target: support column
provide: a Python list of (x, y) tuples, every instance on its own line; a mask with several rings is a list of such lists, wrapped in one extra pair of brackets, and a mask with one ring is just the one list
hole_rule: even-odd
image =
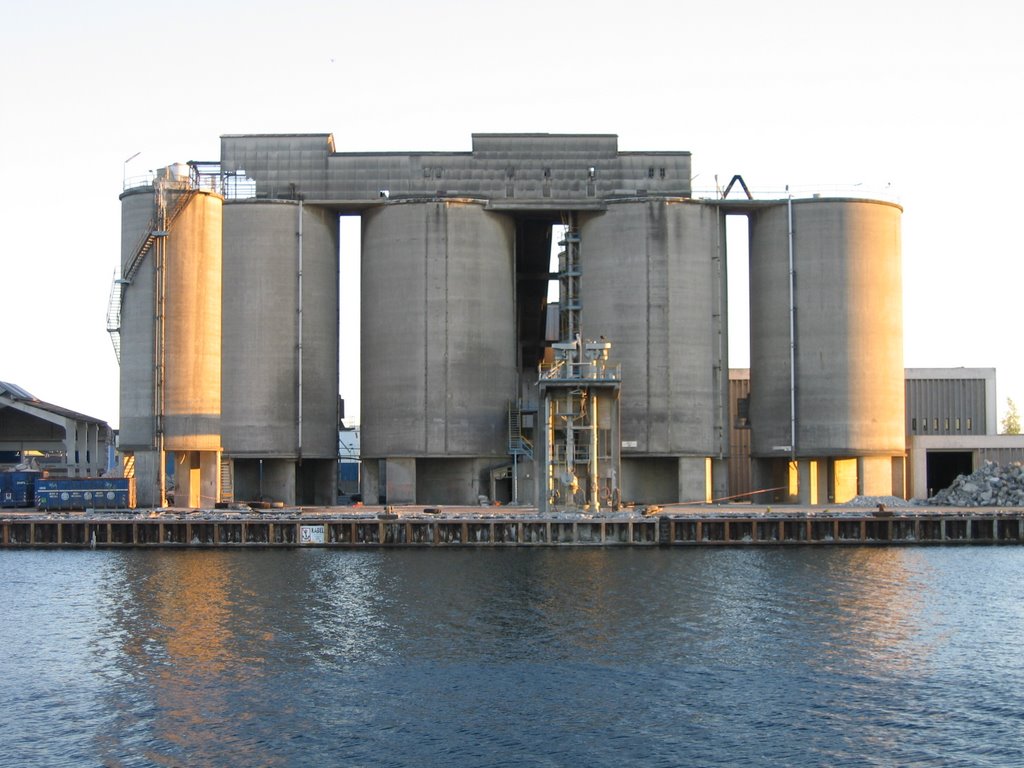
[(288, 506), (296, 504), (295, 490), (296, 486), (296, 465), (293, 459), (264, 459), (262, 464), (261, 493), (263, 500), (272, 501), (278, 501)]
[(829, 503), (834, 500), (830, 496), (830, 485), (829, 460), (823, 457), (814, 462), (815, 466), (814, 470), (818, 494), (818, 504), (824, 505)]
[(703, 457), (679, 457), (678, 462), (678, 501), (685, 502), (705, 502), (709, 499), (710, 487), (708, 473), (707, 459)]
[(888, 496), (893, 494), (893, 467), (892, 458), (888, 456), (871, 456), (858, 458), (858, 491), (860, 495), (873, 496)]
[(92, 476), (99, 476), (100, 470), (105, 469), (105, 456), (100, 456), (99, 428), (98, 424), (88, 424), (87, 448), (89, 465), (88, 470), (88, 474)]
[(817, 468), (818, 461), (813, 460), (801, 459), (797, 461), (798, 483), (798, 503), (803, 506), (814, 506), (819, 504), (819, 492)]
[(380, 460), (376, 459), (363, 459), (360, 470), (360, 491), (364, 504), (374, 505), (379, 503), (380, 488), (379, 473)]
[(412, 504), (416, 502), (416, 460), (412, 458), (387, 458), (386, 463), (386, 496), (388, 504)]
[(712, 499), (723, 499), (730, 495), (731, 491), (729, 487), (729, 461), (728, 458), (712, 459)]
[(160, 507), (164, 505), (164, 500), (161, 495), (160, 482), (160, 462), (163, 454), (159, 451), (154, 450), (134, 451), (137, 503), (138, 507)]

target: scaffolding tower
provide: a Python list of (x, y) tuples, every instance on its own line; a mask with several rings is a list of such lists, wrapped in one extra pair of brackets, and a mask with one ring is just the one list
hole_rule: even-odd
[(542, 471), (538, 473), (538, 506), (541, 512), (583, 509), (593, 512), (618, 508), (620, 463), (619, 412), (620, 368), (609, 364), (610, 342), (603, 337), (596, 340), (585, 340), (582, 331), (580, 236), (573, 216), (569, 214), (565, 221), (565, 234), (558, 258), (560, 341), (552, 344), (553, 360), (540, 365), (539, 381), (543, 438), (540, 442)]

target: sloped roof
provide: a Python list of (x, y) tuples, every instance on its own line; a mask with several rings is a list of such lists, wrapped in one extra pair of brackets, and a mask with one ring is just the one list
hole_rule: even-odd
[(13, 383), (0, 381), (0, 398), (29, 405), (59, 417), (103, 425), (107, 425), (106, 421), (90, 416), (40, 400), (21, 387)]

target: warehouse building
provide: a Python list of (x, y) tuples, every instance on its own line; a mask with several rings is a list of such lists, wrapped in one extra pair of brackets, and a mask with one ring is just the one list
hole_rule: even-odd
[(75, 477), (100, 476), (107, 472), (112, 443), (111, 429), (106, 422), (57, 405), (40, 400), (18, 385), (0, 381), (0, 471), (27, 464), (48, 472), (54, 476)]

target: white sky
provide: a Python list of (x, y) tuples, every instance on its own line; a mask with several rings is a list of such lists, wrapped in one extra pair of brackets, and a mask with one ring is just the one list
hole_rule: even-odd
[[(753, 188), (893, 185), (902, 204), (906, 366), (996, 366), (1000, 406), (1008, 395), (1024, 405), (1024, 367), (1019, 336), (1024, 259), (1016, 219), (1024, 166), (1018, 143), (1024, 135), (1024, 6), (1005, 0), (831, 3), (820, 0), (708, 3), (676, 0), (471, 2), (467, 0), (356, 2), (180, 0), (170, 3), (7, 1), (0, 6), (0, 141), (4, 154), (0, 202), (0, 379), (15, 382), (41, 398), (118, 424), (118, 371), (104, 322), (111, 279), (119, 260), (121, 178), (179, 161), (218, 159), (221, 133), (333, 132), (339, 151), (469, 150), (471, 132), (589, 132), (618, 134), (620, 150), (690, 150), (697, 190), (740, 173)], [(341, 384), (351, 417), (357, 404), (357, 365)], [(746, 366), (746, 354), (734, 345), (732, 366)]]

